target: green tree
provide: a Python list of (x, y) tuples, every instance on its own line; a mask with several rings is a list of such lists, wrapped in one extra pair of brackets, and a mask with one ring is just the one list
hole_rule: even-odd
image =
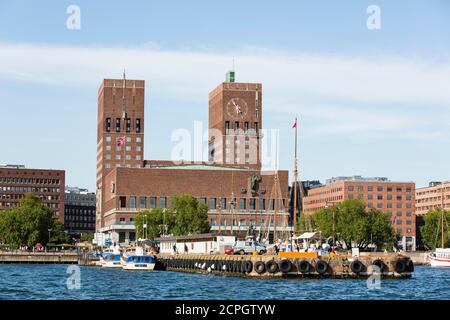
[(171, 203), (171, 210), (174, 214), (175, 218), (175, 223), (172, 232), (175, 235), (181, 235), (205, 233), (210, 232), (210, 226), (208, 220), (208, 207), (206, 204), (200, 203), (198, 199), (189, 195), (180, 195), (172, 198)]
[(63, 243), (67, 242), (67, 236), (64, 230), (64, 226), (60, 222), (53, 218), (53, 213), (39, 198), (31, 194), (26, 194), (20, 203), (19, 207), (0, 212), (0, 241), (13, 247), (26, 246), (32, 247), (37, 243), (41, 243), (45, 245), (49, 242), (49, 236), (48, 229), (52, 229), (51, 234), (52, 240), (56, 243)]
[(146, 222), (147, 227), (146, 231), (148, 239), (153, 239), (159, 236), (162, 232), (165, 224), (168, 228), (168, 233), (172, 229), (174, 225), (174, 221), (173, 212), (169, 209), (154, 208), (154, 209), (142, 211), (137, 214), (135, 218), (134, 222), (136, 229), (136, 237), (140, 238), (144, 236), (144, 229), (143, 227)]
[(309, 214), (302, 212), (299, 216), (297, 220), (296, 232), (301, 233), (302, 233), (315, 230), (316, 228), (313, 214)]
[(70, 241), (70, 237), (69, 236), (64, 230), (64, 225), (59, 221), (55, 219), (53, 219), (53, 221), (51, 225), (51, 231), (50, 242), (57, 244), (66, 244)]
[(88, 233), (83, 233), (81, 236), (80, 240), (83, 241), (88, 242), (92, 242), (92, 241), (94, 238), (94, 233), (90, 232), (86, 232)]
[(137, 238), (143, 237), (144, 233), (143, 225), (147, 223), (147, 238), (152, 239), (157, 237), (162, 233), (164, 224), (167, 226), (167, 233), (175, 235), (183, 235), (205, 233), (209, 232), (210, 228), (208, 220), (208, 207), (204, 204), (200, 203), (196, 198), (190, 195), (178, 195), (171, 198), (171, 205), (168, 209), (154, 208), (156, 209), (142, 211), (137, 214), (134, 221), (136, 229)]
[[(421, 234), (423, 241), (429, 248), (434, 250), (437, 247), (441, 247), (441, 237), (442, 233), (441, 224), (441, 218), (442, 208), (437, 208), (428, 211), (428, 212), (424, 217), (424, 225), (420, 229)], [(449, 247), (450, 245), (448, 221), (450, 221), (450, 212), (446, 210), (444, 217), (444, 247)]]
[(380, 248), (389, 248), (393, 245), (394, 232), (390, 222), (389, 216), (385, 213), (374, 209), (366, 210), (364, 202), (358, 199), (348, 199), (336, 205), (316, 211), (313, 215), (316, 231), (320, 231), (323, 237), (327, 238), (333, 236), (333, 223), (335, 229), (336, 239), (348, 248), (353, 247), (357, 247), (364, 251), (370, 244), (374, 244)]

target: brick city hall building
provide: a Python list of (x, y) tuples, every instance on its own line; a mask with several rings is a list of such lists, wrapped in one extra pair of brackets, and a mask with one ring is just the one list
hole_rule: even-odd
[[(98, 243), (104, 242), (128, 243), (136, 238), (134, 223), (135, 214), (139, 211), (155, 208), (165, 208), (170, 206), (171, 197), (182, 194), (190, 194), (209, 206), (208, 218), (213, 232), (245, 232), (251, 224), (261, 231), (273, 231), (275, 226), (279, 237), (284, 232), (291, 230), (289, 226), (288, 199), (288, 171), (261, 171), (261, 167), (262, 87), (259, 83), (234, 83), (234, 72), (229, 72), (226, 82), (222, 83), (209, 94), (209, 163), (179, 162), (168, 160), (144, 160), (144, 98), (145, 84), (143, 80), (109, 79), (104, 79), (99, 89), (98, 100), (97, 176), (96, 180), (97, 192), (96, 238)], [(276, 223), (273, 222), (276, 210)]]

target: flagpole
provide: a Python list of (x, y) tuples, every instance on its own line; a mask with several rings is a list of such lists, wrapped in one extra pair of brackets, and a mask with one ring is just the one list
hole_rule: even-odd
[(295, 144), (294, 169), (294, 186), (293, 193), (294, 191), (293, 208), (293, 231), (295, 235), (295, 233), (297, 221), (297, 211), (296, 213), (297, 207), (297, 125), (297, 118), (296, 116), (295, 125)]

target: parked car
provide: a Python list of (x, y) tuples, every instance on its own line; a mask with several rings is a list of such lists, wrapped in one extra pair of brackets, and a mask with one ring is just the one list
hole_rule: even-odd
[(232, 248), (230, 248), (226, 250), (225, 251), (224, 253), (228, 255), (232, 255), (234, 253), (234, 249)]
[(233, 253), (235, 254), (239, 254), (243, 255), (247, 254), (251, 254), (256, 251), (259, 255), (266, 253), (267, 250), (265, 245), (262, 244), (256, 241), (236, 241), (235, 245), (233, 247)]

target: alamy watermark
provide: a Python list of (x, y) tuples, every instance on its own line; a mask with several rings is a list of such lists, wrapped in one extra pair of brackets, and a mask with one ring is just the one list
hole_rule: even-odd
[(69, 275), (67, 279), (66, 284), (68, 290), (77, 290), (81, 289), (81, 271), (78, 265), (71, 265), (67, 268), (66, 273), (69, 274)]
[(369, 15), (366, 22), (366, 25), (369, 30), (380, 30), (381, 28), (381, 10), (379, 6), (375, 5), (369, 5), (366, 10), (366, 13)]
[(174, 164), (193, 163), (201, 163), (210, 165), (217, 164), (240, 166), (244, 167), (260, 164), (266, 170), (276, 170), (279, 162), (279, 129), (268, 129), (250, 128), (246, 127), (237, 129), (231, 129), (225, 128), (225, 133), (221, 130), (212, 128), (206, 130), (202, 121), (195, 121), (193, 131), (186, 128), (179, 128), (174, 130), (171, 135), (172, 146), (170, 159)]
[(66, 26), (68, 30), (80, 30), (81, 28), (81, 10), (79, 6), (77, 5), (69, 5), (66, 10), (66, 14), (70, 15), (67, 18), (66, 22)]

